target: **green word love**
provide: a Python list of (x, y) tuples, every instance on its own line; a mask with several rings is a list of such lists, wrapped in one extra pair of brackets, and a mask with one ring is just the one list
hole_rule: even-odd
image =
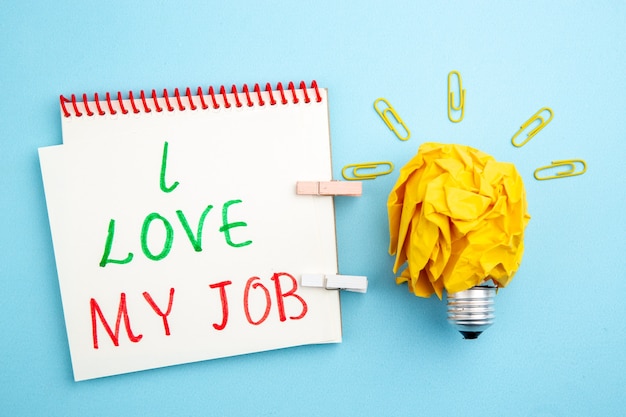
[[(140, 234), (140, 243), (143, 254), (150, 260), (157, 261), (164, 259), (170, 253), (174, 239), (174, 229), (170, 221), (159, 213), (154, 212), (147, 215), (143, 222)], [(201, 214), (195, 234), (182, 210), (177, 210), (176, 215), (192, 246), (196, 252), (202, 252), (202, 236), (206, 217), (212, 209), (213, 205), (208, 205)], [(229, 246), (237, 248), (250, 245), (253, 241), (249, 240), (241, 242), (233, 242), (231, 235), (231, 229), (239, 227), (246, 227), (248, 223), (241, 221), (232, 222), (228, 220), (228, 210), (232, 205), (242, 203), (241, 200), (236, 199), (225, 202), (222, 207), (222, 224), (218, 231), (224, 234), (225, 241)], [(134, 256), (133, 252), (128, 252), (127, 256), (122, 259), (114, 259), (110, 258), (114, 240), (116, 223), (114, 218), (109, 220), (108, 231), (103, 254), (99, 264), (102, 268), (109, 264), (126, 264), (132, 261)], [(155, 224), (160, 224), (165, 232), (165, 238), (162, 246), (158, 252), (153, 252), (148, 246), (148, 235), (151, 228)]]

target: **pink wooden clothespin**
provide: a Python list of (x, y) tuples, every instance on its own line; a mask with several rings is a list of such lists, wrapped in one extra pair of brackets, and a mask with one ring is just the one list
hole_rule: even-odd
[(362, 183), (358, 181), (299, 181), (296, 184), (296, 193), (299, 195), (309, 195), (332, 196), (362, 196)]

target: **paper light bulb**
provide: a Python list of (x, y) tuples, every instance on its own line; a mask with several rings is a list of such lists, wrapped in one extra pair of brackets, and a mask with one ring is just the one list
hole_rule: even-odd
[[(390, 240), (389, 254), (396, 256), (393, 271), (400, 274), (396, 279), (397, 284), (407, 282), (409, 291), (420, 297), (429, 297), (434, 293), (441, 299), (445, 290), (451, 303), (450, 321), (466, 336), (476, 337), (494, 321), (493, 298), (496, 288), (506, 287), (519, 267), (524, 250), (523, 237), (529, 218), (523, 181), (512, 163), (497, 162), (493, 157), (468, 146), (451, 144), (426, 143), (421, 145), (416, 156), (401, 169), (399, 178), (389, 196), (388, 205)], [(482, 286), (489, 280), (495, 285), (491, 288)]]

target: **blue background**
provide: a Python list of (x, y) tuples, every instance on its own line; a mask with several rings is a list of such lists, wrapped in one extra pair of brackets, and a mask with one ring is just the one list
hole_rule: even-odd
[[(428, 2), (420, 1), (299, 1), (92, 2), (61, 0), (57, 1), (3, 1), (0, 10), (0, 179), (2, 186), (0, 229), (0, 415), (98, 416), (141, 415), (377, 416), (436, 415), (501, 416), (619, 416), (626, 410), (626, 225), (624, 208), (626, 201), (626, 3), (619, 1)], [(387, 159), (397, 165), (393, 174), (366, 182), (362, 198), (336, 198), (340, 273), (369, 276), (368, 294), (342, 293), (343, 344), (308, 346), (165, 368), (77, 383), (73, 379), (37, 152), (37, 148), (61, 143), (58, 95), (224, 85), (314, 79), (329, 90), (334, 173), (338, 180), (344, 164)], [(445, 300), (417, 298), (394, 281), (388, 247), (386, 199), (401, 167), (425, 140), (467, 144), (516, 165), (525, 180), (531, 220), (526, 232), (526, 254), (516, 279), (496, 296), (497, 323), (475, 341), (465, 341), (445, 320)], [(589, 167), (584, 176), (536, 182), (532, 171), (556, 159), (585, 158)], [(448, 120), (446, 109), (447, 73), (459, 69), (467, 92), (465, 120), (455, 125)], [(509, 140), (523, 122), (544, 105), (554, 109), (554, 120), (523, 148), (514, 148)], [(413, 132), (408, 142), (397, 141), (371, 106), (377, 97), (386, 97)]]

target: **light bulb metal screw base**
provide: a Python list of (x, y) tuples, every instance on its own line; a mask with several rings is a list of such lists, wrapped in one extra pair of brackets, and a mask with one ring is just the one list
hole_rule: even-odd
[(448, 293), (447, 297), (448, 315), (448, 321), (463, 335), (464, 339), (475, 339), (485, 330), (493, 324), (495, 318), (494, 299), (496, 292), (496, 286), (481, 285), (475, 286), (467, 290), (454, 293)]

